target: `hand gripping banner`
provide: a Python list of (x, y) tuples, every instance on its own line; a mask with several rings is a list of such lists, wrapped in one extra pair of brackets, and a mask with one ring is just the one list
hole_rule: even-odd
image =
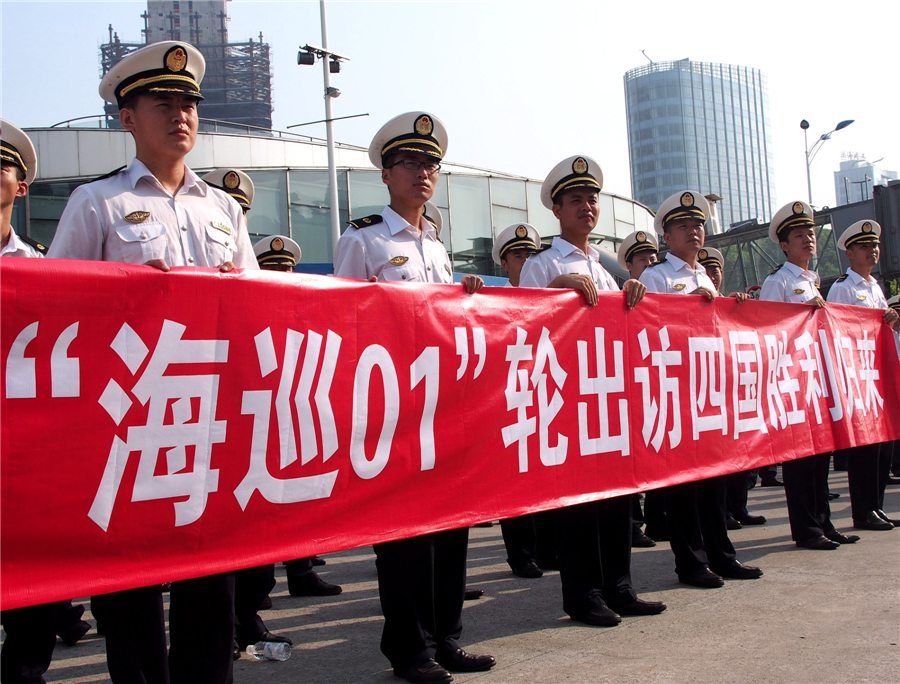
[(154, 584), (349, 548), (723, 474), (839, 448), (900, 438), (900, 366), (893, 336), (878, 310), (830, 305), (817, 312), (809, 306), (651, 294), (629, 312), (622, 293), (601, 293), (599, 305), (590, 309), (579, 292), (490, 288), (467, 296), (460, 286), (375, 284), (299, 274), (181, 269), (166, 274), (141, 265), (5, 258), (0, 265), (2, 296), (2, 426), (0, 492), (3, 609)]

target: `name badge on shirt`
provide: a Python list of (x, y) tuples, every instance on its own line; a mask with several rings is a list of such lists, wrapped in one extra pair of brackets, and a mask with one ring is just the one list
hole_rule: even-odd
[(678, 283), (673, 286), (673, 289), (677, 291), (681, 291), (681, 290), (685, 289), (686, 285), (682, 283)]
[(397, 256), (390, 259), (389, 261), (392, 265), (399, 266), (405, 264), (410, 258), (406, 256)]
[(212, 221), (211, 224), (212, 227), (230, 236), (233, 234), (233, 229), (229, 225), (216, 221)]
[(858, 294), (857, 297), (857, 299), (861, 301), (865, 301), (867, 297), (866, 296), (865, 294)]
[(147, 220), (151, 216), (150, 212), (144, 211), (135, 211), (128, 214), (123, 217), (127, 222), (135, 224), (141, 223)]
[(800, 288), (797, 288), (793, 290), (794, 295), (795, 294), (802, 294), (804, 293), (804, 289)]

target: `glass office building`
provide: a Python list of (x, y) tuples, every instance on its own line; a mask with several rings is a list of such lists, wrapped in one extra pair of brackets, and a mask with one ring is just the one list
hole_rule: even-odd
[[(186, 160), (189, 166), (200, 174), (215, 167), (230, 167), (246, 171), (256, 186), (253, 206), (247, 217), (252, 240), (274, 234), (289, 235), (301, 246), (303, 255), (297, 271), (331, 274), (332, 253), (326, 146), (323, 140), (203, 119), (196, 145)], [(526, 222), (535, 226), (547, 244), (559, 231), (559, 223), (540, 201), (541, 181), (444, 161), (433, 202), (442, 210), (444, 243), (450, 255), (455, 272), (505, 277), (490, 257), (495, 235), (514, 222)], [(135, 152), (131, 136), (126, 131), (105, 128), (99, 120), (79, 122), (88, 126), (27, 130), (38, 151), (38, 176), (23, 201), (15, 202), (13, 224), (16, 231), (49, 245), (69, 196), (78, 185), (128, 163)], [(339, 209), (342, 227), (350, 220), (381, 212), (389, 197), (380, 172), (370, 164), (365, 147), (336, 144)], [(600, 218), (591, 240), (607, 250), (604, 265), (614, 275), (623, 278), (613, 253), (624, 237), (636, 230), (652, 231), (653, 213), (646, 207), (630, 199), (604, 193), (600, 197)]]
[(718, 204), (720, 226), (726, 231), (730, 225), (755, 218), (761, 224), (770, 220), (775, 203), (768, 118), (768, 97), (764, 78), (760, 70), (733, 65), (684, 61), (651, 63), (627, 72), (624, 77), (633, 197), (656, 210), (668, 196), (685, 189), (697, 190), (706, 195), (714, 194), (723, 198)]

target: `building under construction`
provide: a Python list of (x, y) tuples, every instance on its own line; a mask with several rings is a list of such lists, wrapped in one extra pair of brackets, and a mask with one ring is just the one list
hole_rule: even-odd
[[(244, 43), (229, 43), (228, 38), (226, 0), (148, 0), (147, 9), (141, 16), (144, 20), (143, 43), (122, 43), (110, 24), (109, 31), (109, 42), (101, 46), (102, 77), (124, 57), (149, 43), (171, 40), (183, 40), (197, 47), (206, 59), (206, 71), (201, 88), (204, 98), (198, 110), (202, 118), (272, 129), (272, 94), (269, 44), (263, 42), (261, 33), (258, 41), (250, 40)], [(108, 127), (119, 127), (117, 105), (106, 103), (105, 111)]]

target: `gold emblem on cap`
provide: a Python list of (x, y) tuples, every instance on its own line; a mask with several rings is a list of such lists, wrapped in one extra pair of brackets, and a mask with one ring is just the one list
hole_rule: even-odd
[(865, 301), (866, 299), (866, 295), (864, 294), (858, 294), (857, 297), (857, 299), (861, 301)]
[(390, 259), (389, 261), (392, 265), (399, 266), (404, 264), (408, 261), (409, 257), (405, 256), (397, 256)]
[(802, 294), (804, 293), (804, 289), (802, 288), (795, 288), (793, 291), (794, 294)]
[(689, 192), (685, 192), (681, 197), (681, 205), (685, 207), (690, 207), (694, 205), (694, 199), (693, 194)]
[(183, 48), (178, 47), (166, 54), (165, 62), (166, 66), (170, 71), (179, 72), (185, 68), (187, 61), (187, 55)]
[(420, 135), (431, 135), (433, 128), (433, 123), (429, 116), (425, 115), (421, 115), (415, 122), (415, 130)]
[(572, 167), (574, 172), (580, 174), (586, 173), (588, 169), (588, 164), (584, 158), (578, 157), (574, 162)]
[(685, 289), (686, 285), (683, 283), (678, 283), (673, 286), (673, 287), (676, 291), (680, 291), (684, 289)]
[(698, 254), (699, 259), (704, 260), (702, 259), (707, 259), (709, 255), (706, 249), (701, 249)]
[(865, 222), (862, 226), (862, 232), (865, 233), (871, 233), (873, 230), (872, 224), (869, 222)]
[(517, 237), (522, 238), (526, 237), (527, 233), (527, 229), (523, 225), (519, 225), (516, 229), (515, 233)]
[(803, 206), (801, 202), (795, 202), (793, 206), (793, 213), (796, 214), (800, 214), (804, 213), (804, 211)]
[(635, 236), (636, 242), (641, 243), (645, 242), (647, 239), (646, 235), (643, 231), (639, 231)]
[(216, 221), (212, 221), (211, 226), (215, 229), (220, 231), (230, 236), (234, 233), (232, 229), (229, 225)]
[(281, 251), (284, 247), (284, 243), (282, 239), (278, 238), (274, 238), (271, 243), (271, 249), (274, 251)]
[(127, 222), (135, 224), (141, 223), (147, 220), (150, 216), (150, 212), (144, 211), (134, 211), (123, 217)]
[(226, 174), (223, 180), (224, 186), (229, 189), (234, 189), (239, 187), (240, 181), (239, 177), (236, 172), (232, 171)]

